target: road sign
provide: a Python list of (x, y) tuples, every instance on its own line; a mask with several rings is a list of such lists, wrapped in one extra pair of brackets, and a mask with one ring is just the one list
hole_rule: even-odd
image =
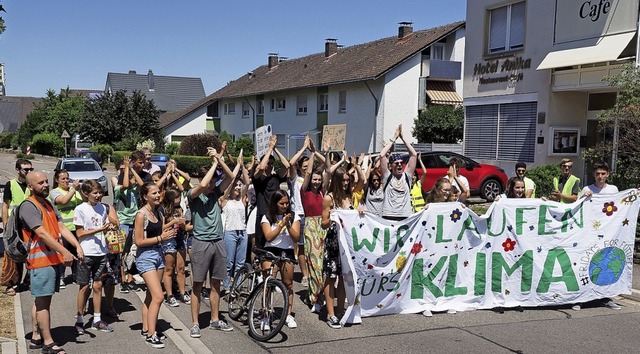
[(61, 135), (62, 140), (63, 139), (67, 139), (71, 137), (70, 136), (69, 133), (65, 130), (64, 129)]
[(289, 137), (289, 139), (296, 140), (303, 140), (307, 137), (306, 136), (305, 134), (290, 134)]

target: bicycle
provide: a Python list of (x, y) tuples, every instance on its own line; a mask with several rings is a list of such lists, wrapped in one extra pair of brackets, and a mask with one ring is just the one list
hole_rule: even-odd
[[(290, 259), (284, 255), (278, 256), (264, 249), (254, 248), (253, 252), (258, 256), (252, 266), (248, 263), (236, 273), (228, 297), (228, 312), (231, 319), (238, 320), (246, 311), (250, 337), (260, 341), (267, 341), (277, 335), (285, 324), (289, 305), (288, 290), (280, 280), (274, 278), (276, 264), (280, 268), (286, 262), (297, 264), (296, 260)], [(260, 267), (259, 258), (272, 261), (271, 266), (265, 279), (260, 282), (260, 278), (264, 272)]]

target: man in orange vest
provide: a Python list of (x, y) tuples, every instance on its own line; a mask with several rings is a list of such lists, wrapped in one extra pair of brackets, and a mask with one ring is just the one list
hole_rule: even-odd
[[(28, 243), (27, 269), (30, 269), (31, 291), (32, 295), (35, 299), (32, 309), (32, 321), (33, 333), (29, 348), (34, 349), (42, 348), (43, 352), (52, 352), (61, 353), (65, 351), (53, 341), (50, 329), (50, 307), (52, 295), (59, 290), (60, 278), (60, 263), (69, 266), (74, 259), (83, 259), (83, 251), (77, 240), (73, 235), (64, 225), (57, 209), (51, 205), (47, 198), (49, 194), (49, 183), (45, 174), (41, 172), (32, 172), (27, 175), (26, 181), (31, 195), (20, 206), (20, 218), (23, 228), (22, 232), (24, 240)], [(62, 238), (68, 241), (77, 251), (78, 258), (72, 255), (62, 244)]]

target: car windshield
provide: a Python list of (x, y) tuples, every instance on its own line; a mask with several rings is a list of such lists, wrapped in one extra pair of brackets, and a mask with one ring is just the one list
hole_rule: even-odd
[(96, 162), (91, 160), (85, 161), (72, 161), (63, 163), (63, 168), (69, 172), (82, 172), (99, 171), (101, 170), (99, 166)]

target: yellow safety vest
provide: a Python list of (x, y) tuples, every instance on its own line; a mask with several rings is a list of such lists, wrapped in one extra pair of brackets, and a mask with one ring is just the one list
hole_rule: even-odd
[[(82, 197), (78, 191), (75, 191), (74, 196), (65, 204), (57, 204), (52, 199), (52, 204), (54, 204), (58, 210), (62, 218), (63, 224), (71, 231), (75, 231), (75, 226), (73, 222), (74, 212), (75, 208), (79, 205), (83, 203)], [(60, 191), (64, 195), (69, 192), (64, 190), (60, 187), (58, 187), (54, 190)]]
[[(560, 192), (565, 195), (570, 195), (574, 194), (572, 192), (573, 188), (576, 183), (580, 184), (580, 179), (576, 177), (572, 174), (567, 180), (564, 185), (563, 190)], [(559, 179), (555, 176), (553, 181), (554, 185), (554, 189), (558, 191), (559, 185)], [(560, 198), (559, 202), (564, 203), (566, 203), (561, 199)]]
[(24, 192), (16, 179), (9, 180), (12, 198), (10, 203), (8, 207), (8, 215), (10, 216), (14, 208), (18, 207), (26, 198), (30, 196), (30, 191), (28, 187)]
[(422, 191), (422, 187), (420, 181), (417, 181), (413, 186), (411, 190), (411, 201), (413, 209), (414, 212), (418, 212), (423, 210), (426, 203), (423, 197)]

